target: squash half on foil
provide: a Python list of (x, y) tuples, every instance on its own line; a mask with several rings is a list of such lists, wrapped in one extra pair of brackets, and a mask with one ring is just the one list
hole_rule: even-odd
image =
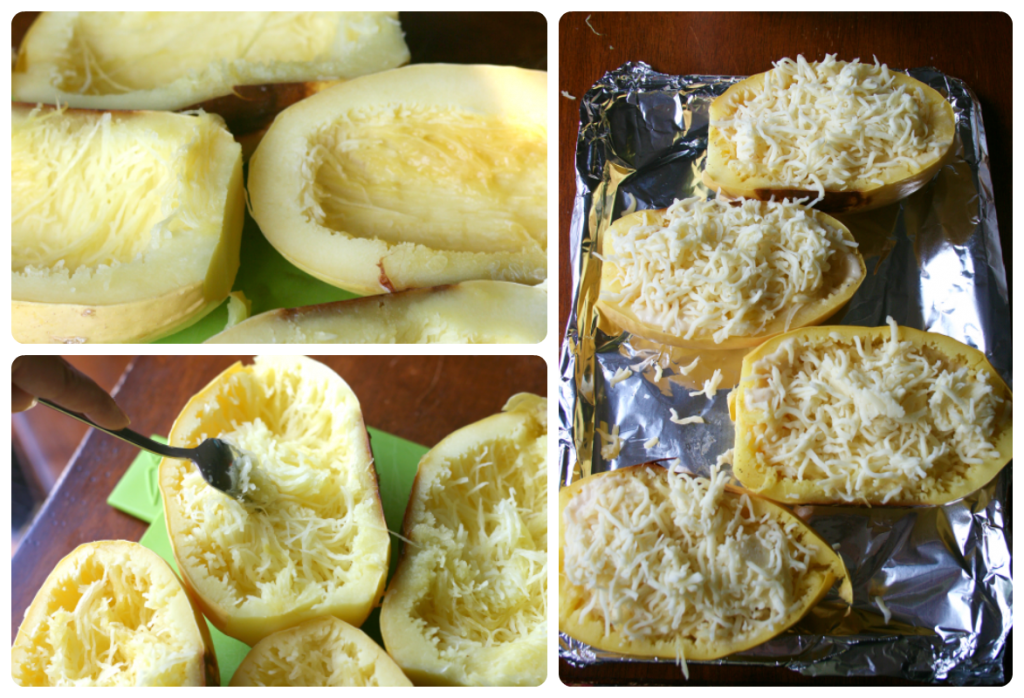
[(142, 342), (160, 338), (190, 325), (218, 306), (229, 294), (237, 271), (244, 210), (241, 149), (215, 115), (181, 115), (162, 112), (107, 112), (14, 105), (12, 114), (12, 330), (16, 341), (36, 343)]
[[(682, 331), (674, 331), (658, 325), (652, 319), (642, 320), (628, 300), (608, 299), (608, 295), (622, 292), (621, 276), (624, 270), (609, 258), (614, 257), (616, 239), (624, 235), (635, 226), (649, 226), (666, 225), (666, 209), (640, 211), (626, 215), (614, 222), (601, 237), (602, 268), (601, 275), (601, 295), (597, 303), (599, 311), (621, 328), (635, 335), (665, 344), (700, 350), (728, 350), (755, 347), (770, 337), (792, 328), (818, 324), (828, 319), (843, 307), (854, 295), (866, 276), (866, 268), (862, 257), (853, 246), (833, 250), (828, 259), (830, 268), (822, 275), (821, 284), (814, 292), (812, 299), (805, 303), (791, 316), (785, 313), (779, 313), (769, 320), (762, 329), (753, 334), (732, 334), (717, 342), (710, 330), (702, 330), (687, 338)], [(847, 227), (834, 218), (809, 208), (801, 207), (822, 225), (838, 232), (843, 240), (853, 243), (854, 239)], [(673, 260), (663, 259), (660, 264), (671, 264)]]
[(295, 266), (328, 283), (364, 296), (477, 279), (490, 279), (535, 284), (546, 279), (547, 219), (547, 144), (546, 73), (509, 67), (421, 64), (361, 77), (323, 91), (297, 103), (279, 115), (251, 159), (248, 184), (253, 216), (270, 243)]
[(403, 534), (409, 541), (403, 547), (402, 556), (383, 603), (379, 624), (387, 650), (416, 685), (501, 686), (538, 686), (545, 680), (547, 668), (547, 455), (546, 400), (526, 393), (513, 396), (501, 412), (454, 432), (427, 453), (420, 462), (403, 523)]
[(207, 625), (168, 564), (148, 548), (128, 541), (99, 541), (79, 546), (57, 564), (37, 593), (20, 626), (11, 654), (12, 677), (18, 686), (220, 686), (219, 673)]
[(330, 368), (303, 356), (258, 357), (253, 365), (234, 364), (188, 401), (168, 436), (171, 446), (194, 447), (207, 437), (219, 437), (255, 456), (260, 474), (252, 501), (259, 504), (242, 503), (207, 485), (191, 462), (169, 458), (161, 461), (159, 478), (169, 536), (184, 583), (208, 619), (221, 631), (252, 646), (271, 633), (319, 616), (332, 615), (358, 627), (362, 624), (383, 593), (388, 566), (390, 545), (367, 435), (358, 400), (346, 383)]
[[(852, 176), (840, 186), (829, 184), (824, 186), (824, 199), (815, 204), (816, 209), (833, 214), (844, 214), (876, 208), (901, 200), (924, 186), (953, 155), (956, 119), (951, 105), (938, 91), (905, 74), (891, 71), (894, 87), (907, 87), (919, 104), (921, 117), (928, 130), (927, 138), (934, 146), (933, 154), (915, 163), (905, 163), (873, 176)], [(764, 91), (766, 73), (760, 73), (738, 82), (713, 101), (710, 107), (707, 158), (702, 180), (708, 188), (730, 198), (750, 198), (765, 201), (772, 199), (817, 199), (820, 193), (817, 189), (804, 183), (787, 182), (779, 172), (766, 166), (765, 171), (754, 174), (744, 173), (733, 165), (738, 159), (738, 144), (721, 124), (734, 118), (739, 107)]]
[[(1012, 396), (1008, 387), (981, 352), (944, 335), (894, 325), (874, 328), (845, 326), (806, 328), (775, 337), (744, 357), (739, 385), (729, 401), (735, 428), (734, 473), (744, 486), (765, 497), (785, 503), (851, 503), (873, 505), (940, 505), (959, 499), (987, 485), (1012, 458)], [(792, 383), (794, 374), (810, 378), (814, 387), (809, 391)]]
[[(644, 464), (585, 477), (561, 489), (559, 496), (559, 630), (595, 648), (626, 655), (691, 660), (713, 660), (757, 646), (795, 625), (839, 581), (841, 598), (852, 604), (852, 585), (842, 559), (812, 529), (783, 507), (719, 483), (711, 495), (708, 479), (675, 474), (656, 464)], [(790, 558), (801, 557), (802, 571), (783, 559), (778, 602), (786, 609), (775, 611), (749, 586), (735, 581), (769, 575), (777, 552), (761, 544), (757, 537), (770, 529)], [(702, 502), (715, 512), (704, 530), (681, 527), (679, 501), (702, 509)], [(727, 521), (740, 516), (739, 534), (727, 535)], [(618, 534), (604, 541), (602, 516)], [(656, 600), (660, 593), (677, 596), (676, 607)], [(692, 551), (710, 551), (703, 570)], [(642, 574), (658, 575), (659, 566), (664, 574), (658, 579), (643, 579)], [(607, 592), (617, 588), (618, 597), (612, 600)], [(640, 571), (640, 582), (630, 576)]]

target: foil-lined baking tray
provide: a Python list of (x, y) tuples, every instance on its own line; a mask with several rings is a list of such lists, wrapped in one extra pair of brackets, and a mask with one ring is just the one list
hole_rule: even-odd
[[(715, 195), (701, 183), (710, 102), (741, 77), (664, 75), (641, 63), (628, 63), (604, 76), (583, 98), (576, 156), (577, 190), (570, 238), (574, 296), (560, 364), (560, 484), (564, 486), (583, 476), (653, 460), (678, 459), (686, 470), (704, 476), (734, 441), (726, 395), (736, 383), (742, 351), (703, 356), (689, 376), (680, 371), (698, 355), (627, 334), (600, 317), (596, 310), (601, 262), (594, 254), (600, 234), (615, 220), (633, 209), (664, 208), (680, 197)], [(963, 500), (942, 507), (880, 508), (801, 506), (794, 511), (839, 550), (852, 576), (855, 604), (848, 616), (835, 590), (792, 630), (751, 650), (713, 662), (717, 664), (771, 664), (815, 676), (887, 676), (962, 684), (997, 684), (1004, 681), (1003, 656), (1012, 621), (1010, 534), (1006, 505), (1012, 480), (1009, 466), (993, 482)], [(929, 67), (908, 72), (949, 98), (957, 117), (956, 156), (926, 187), (900, 202), (874, 211), (840, 217), (857, 238), (869, 272), (859, 291), (831, 324), (879, 326), (891, 315), (899, 324), (944, 334), (981, 350), (1012, 387), (1011, 328), (1006, 281), (996, 219), (980, 103), (966, 85)], [(605, 662), (668, 661), (623, 656), (593, 648), (562, 633), (559, 656), (579, 667)], [(695, 394), (717, 366), (726, 378), (712, 400)], [(670, 407), (681, 416), (702, 415), (705, 424), (676, 425), (670, 421)], [(621, 446), (617, 455), (601, 448), (617, 425)], [(893, 613), (886, 625), (876, 597)], [(644, 448), (656, 436), (657, 446)]]

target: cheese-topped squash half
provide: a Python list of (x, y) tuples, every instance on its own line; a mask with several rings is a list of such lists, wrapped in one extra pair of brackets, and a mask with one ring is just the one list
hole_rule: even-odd
[(248, 185), (253, 215), (271, 244), (293, 264), (325, 282), (364, 295), (478, 279), (539, 283), (546, 277), (547, 221), (547, 144), (546, 73), (509, 67), (459, 65), (415, 65), (351, 80), (296, 103), (278, 116), (251, 160)]
[(161, 462), (159, 479), (169, 535), (183, 580), (207, 618), (223, 632), (252, 646), (269, 634), (318, 616), (332, 615), (358, 627), (362, 624), (383, 593), (389, 558), (389, 540), (367, 433), (357, 398), (336, 372), (304, 356), (258, 357), (253, 365), (234, 364), (189, 401), (173, 426), (168, 440), (172, 446), (194, 447), (209, 437), (220, 437), (250, 455), (258, 476), (249, 478), (253, 490), (242, 503), (209, 486), (191, 462), (167, 458)]
[(928, 182), (952, 153), (955, 139), (955, 115), (949, 102), (936, 90), (905, 74), (890, 70), (886, 65), (839, 61), (831, 54), (821, 62), (809, 63), (802, 57), (781, 59), (772, 70), (737, 82), (711, 104), (705, 184), (727, 196), (762, 200), (811, 197), (816, 208), (831, 213), (844, 213), (878, 207), (906, 197)]
[(559, 630), (596, 648), (634, 656), (674, 658), (685, 668), (685, 660), (712, 660), (759, 645), (796, 624), (839, 580), (841, 597), (852, 603), (852, 587), (842, 560), (825, 541), (789, 511), (762, 498), (727, 488), (728, 473), (715, 471), (710, 479), (675, 473), (652, 463), (592, 475), (563, 488), (560, 493)]
[(636, 335), (669, 344), (699, 349), (731, 349), (756, 346), (767, 338), (793, 328), (820, 323), (835, 313), (856, 291), (865, 277), (865, 266), (850, 231), (836, 219), (797, 203), (745, 201), (741, 204), (692, 198), (675, 202), (669, 209), (633, 212), (616, 221), (601, 237), (602, 276), (598, 308), (619, 326)]
[(970, 494), (990, 482), (1012, 457), (1012, 397), (1008, 388), (981, 352), (943, 335), (901, 327), (891, 320), (889, 327), (821, 327), (799, 330), (776, 337), (745, 357), (739, 386), (731, 403), (736, 429), (734, 474), (747, 488), (779, 502), (884, 504), (903, 505), (944, 504)]

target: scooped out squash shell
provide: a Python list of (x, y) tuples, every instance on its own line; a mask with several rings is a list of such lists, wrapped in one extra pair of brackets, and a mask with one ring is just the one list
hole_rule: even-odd
[[(755, 335), (734, 334), (717, 343), (710, 330), (702, 330), (687, 338), (682, 333), (669, 331), (637, 316), (630, 303), (606, 298), (607, 293), (617, 294), (622, 291), (621, 270), (609, 257), (615, 254), (614, 239), (635, 226), (661, 225), (665, 219), (665, 209), (634, 212), (616, 220), (601, 238), (602, 265), (601, 276), (601, 295), (597, 303), (597, 309), (616, 325), (631, 334), (665, 344), (693, 349), (719, 351), (755, 347), (770, 337), (787, 331), (787, 322), (790, 329), (823, 323), (842, 308), (854, 295), (866, 276), (866, 268), (862, 257), (855, 247), (834, 249), (829, 259), (830, 268), (822, 275), (822, 283), (811, 300), (803, 304), (791, 318), (785, 313), (777, 314)], [(807, 213), (822, 224), (840, 232), (842, 239), (852, 243), (854, 239), (848, 228), (833, 217), (807, 208)]]
[(501, 686), (538, 686), (545, 680), (547, 664), (547, 462), (546, 400), (526, 393), (511, 397), (502, 412), (465, 427), (446, 437), (421, 460), (403, 523), (403, 534), (408, 540), (382, 606), (380, 625), (386, 649), (416, 685)]
[(346, 383), (329, 368), (303, 356), (258, 357), (253, 365), (234, 364), (190, 400), (176, 420), (169, 437), (170, 445), (194, 447), (207, 437), (221, 437), (255, 456), (260, 470), (271, 483), (260, 507), (241, 503), (206, 485), (192, 463), (168, 458), (161, 462), (159, 479), (169, 535), (183, 580), (206, 616), (221, 631), (250, 645), (277, 631), (318, 616), (331, 615), (360, 626), (383, 594), (389, 556), (389, 540), (366, 430), (358, 401)]
[[(759, 645), (793, 626), (830, 591), (836, 582), (840, 581), (839, 596), (848, 603), (852, 603), (852, 586), (842, 558), (814, 531), (786, 509), (766, 500), (727, 486), (724, 495), (736, 503), (743, 496), (748, 496), (753, 519), (767, 517), (790, 529), (789, 535), (803, 546), (813, 549), (808, 572), (794, 575), (793, 606), (779, 623), (764, 626), (746, 637), (734, 638), (723, 631), (716, 640), (682, 634), (670, 637), (630, 637), (613, 621), (608, 627), (600, 613), (582, 613), (591, 603), (587, 589), (569, 581), (566, 572), (566, 510), (575, 499), (583, 504), (596, 499), (594, 487), (621, 487), (629, 481), (643, 482), (665, 480), (669, 477), (668, 470), (656, 464), (642, 464), (585, 477), (561, 489), (559, 496), (559, 630), (597, 649), (633, 656), (679, 659), (680, 653), (687, 660), (709, 660), (721, 658)], [(612, 514), (627, 525), (635, 512), (613, 510)], [(651, 506), (658, 506), (660, 501), (652, 495)], [(753, 560), (753, 552), (746, 553)]]
[(362, 631), (332, 616), (326, 616), (307, 621), (264, 638), (248, 653), (232, 677), (230, 686), (292, 686), (296, 687), (385, 686), (408, 687), (412, 684), (391, 657)]
[[(873, 328), (847, 326), (823, 327), (794, 330), (767, 341), (744, 358), (740, 383), (730, 400), (730, 413), (735, 423), (734, 476), (746, 487), (762, 496), (785, 503), (842, 503), (833, 492), (823, 490), (817, 475), (795, 480), (764, 461), (771, 447), (759, 444), (758, 435), (767, 432), (767, 414), (756, 404), (748, 404), (748, 394), (764, 387), (752, 378), (757, 363), (767, 360), (771, 364), (775, 355), (790, 342), (796, 342), (795, 355), (799, 358), (802, 347), (836, 347), (840, 341), (847, 347), (851, 370), (872, 381), (868, 369), (858, 366), (856, 357), (861, 349), (890, 340), (893, 329), (888, 326)], [(1012, 458), (1012, 396), (1006, 384), (981, 352), (944, 335), (898, 326), (897, 340), (910, 343), (913, 351), (919, 352), (930, 365), (951, 371), (967, 369), (962, 385), (972, 386), (987, 382), (998, 400), (987, 437), (994, 451), (981, 462), (965, 466), (959, 460), (948, 467), (932, 466), (927, 477), (914, 483), (904, 485), (898, 494), (885, 499), (887, 493), (875, 486), (887, 485), (890, 480), (880, 480), (874, 484), (868, 477), (854, 498), (857, 503), (873, 505), (941, 505), (964, 497), (989, 483)], [(901, 407), (907, 416), (918, 412), (909, 401), (933, 399), (914, 395), (914, 386), (930, 384), (918, 376), (907, 376), (897, 381), (891, 396), (905, 402)], [(930, 421), (928, 425), (932, 448), (952, 438), (933, 434), (935, 423)], [(888, 445), (903, 453), (907, 444), (900, 443), (898, 434), (892, 434)], [(888, 400), (889, 393), (873, 392), (877, 401)], [(851, 385), (843, 390), (848, 394), (859, 392), (861, 387)], [(872, 419), (872, 430), (885, 434)], [(851, 436), (843, 434), (844, 443), (852, 442)], [(836, 412), (832, 418), (838, 422), (842, 416)], [(942, 394), (942, 389), (935, 389), (936, 398)], [(878, 453), (884, 453), (885, 447), (879, 444)], [(812, 414), (811, 424), (821, 416)], [(914, 419), (932, 419), (928, 414)]]
[[(866, 177), (853, 178), (842, 187), (825, 185), (823, 199), (814, 205), (818, 210), (833, 214), (844, 214), (873, 209), (899, 201), (925, 185), (953, 155), (956, 119), (951, 105), (938, 91), (903, 73), (892, 72), (895, 85), (920, 90), (922, 115), (930, 130), (929, 139), (939, 147), (936, 155), (922, 162), (890, 169), (880, 174), (881, 184)], [(718, 124), (733, 118), (739, 106), (764, 90), (766, 73), (759, 73), (736, 83), (713, 101), (709, 109), (708, 149), (703, 181), (708, 188), (730, 198), (750, 198), (765, 201), (772, 199), (818, 199), (819, 191), (805, 186), (798, 186), (782, 181), (776, 173), (752, 176), (742, 174), (730, 165), (737, 157), (737, 147)]]
[(321, 92), (290, 107), (278, 116), (251, 160), (248, 184), (253, 215), (270, 243), (293, 264), (325, 282), (364, 295), (478, 279), (539, 283), (545, 278), (547, 237), (546, 218), (546, 74), (512, 67), (452, 65), (415, 65), (354, 79)]
[(106, 112), (13, 105), (12, 114), (12, 329), (16, 341), (37, 343), (136, 342), (157, 339), (193, 323), (217, 306), (229, 293), (237, 271), (244, 210), (240, 148), (215, 115), (180, 115), (161, 112)]
[(219, 673), (207, 625), (170, 567), (153, 552), (136, 543), (125, 541), (99, 541), (79, 546), (59, 562), (38, 591), (21, 624), (12, 649), (12, 677), (19, 686), (220, 686)]

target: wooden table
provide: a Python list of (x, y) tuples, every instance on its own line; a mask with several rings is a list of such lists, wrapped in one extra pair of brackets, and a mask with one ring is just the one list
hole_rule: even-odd
[[(347, 381), (360, 400), (367, 425), (430, 447), (455, 430), (499, 411), (510, 396), (523, 391), (546, 395), (546, 365), (539, 357), (470, 357), (448, 356), (415, 357), (337, 356), (315, 358), (336, 370)], [(12, 642), (25, 610), (56, 563), (79, 544), (102, 539), (139, 540), (148, 525), (107, 505), (105, 500), (139, 451), (115, 438), (95, 431), (88, 435), (12, 559)], [(144, 434), (166, 434), (188, 399), (241, 356), (143, 356), (134, 359), (114, 396), (132, 419), (132, 428)]]
[[(934, 66), (946, 74), (963, 79), (981, 101), (1007, 279), (1011, 285), (1012, 204), (1011, 193), (1012, 109), (1011, 18), (1003, 14), (740, 13), (568, 13), (559, 23), (559, 89), (577, 98), (558, 97), (559, 115), (559, 328), (561, 345), (572, 299), (572, 278), (569, 263), (569, 232), (576, 189), (574, 163), (581, 98), (603, 74), (629, 61), (643, 61), (659, 72), (674, 74), (746, 75), (770, 70), (772, 61), (801, 53), (810, 60), (822, 59), (825, 53), (837, 53), (840, 59), (871, 61), (873, 55), (890, 66), (902, 68)], [(847, 685), (889, 685), (901, 683), (890, 679), (811, 679), (781, 668), (690, 666), (691, 680), (686, 683), (675, 666), (645, 664), (600, 666), (578, 670), (563, 662), (560, 667), (561, 678), (567, 683), (720, 685), (724, 684)], [(1005, 665), (1009, 677), (1012, 636)]]

